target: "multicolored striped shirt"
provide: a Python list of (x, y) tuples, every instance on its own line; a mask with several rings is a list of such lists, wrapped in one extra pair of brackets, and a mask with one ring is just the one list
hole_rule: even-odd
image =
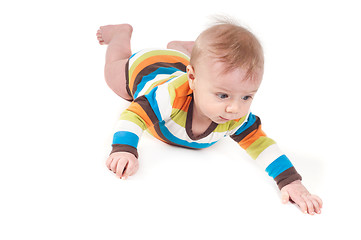
[(153, 136), (166, 143), (187, 148), (200, 149), (211, 146), (224, 137), (229, 136), (241, 146), (277, 183), (280, 189), (284, 186), (296, 180), (301, 178), (290, 161), (273, 140), (262, 131), (260, 118), (250, 113), (240, 119), (229, 121), (223, 124), (212, 123), (204, 133), (195, 137), (191, 130), (192, 122), (193, 97), (192, 91), (189, 87), (186, 71), (186, 67), (189, 63), (189, 57), (182, 53), (174, 50), (156, 50), (148, 49), (136, 53), (131, 56), (126, 66), (127, 91), (134, 99), (130, 105), (121, 115), (116, 127), (116, 131), (113, 138), (112, 152), (129, 152), (138, 157), (137, 146), (143, 131), (147, 130)]

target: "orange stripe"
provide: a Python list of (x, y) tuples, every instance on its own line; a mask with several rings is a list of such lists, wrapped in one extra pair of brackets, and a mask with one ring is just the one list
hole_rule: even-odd
[(262, 136), (266, 136), (266, 135), (261, 128), (261, 125), (259, 125), (258, 128), (253, 131), (240, 141), (239, 144), (242, 148), (246, 150), (248, 147), (260, 137)]
[(151, 135), (164, 142), (167, 142), (159, 136), (155, 130), (154, 126), (152, 126), (147, 129), (151, 134)]
[[(191, 92), (192, 94), (192, 90), (189, 88), (189, 84), (188, 81), (187, 81), (179, 87), (175, 89), (175, 96), (176, 96), (173, 103), (173, 108), (178, 109), (180, 109), (184, 111), (188, 111), (189, 103), (187, 102), (185, 104), (185, 97), (186, 99)], [(190, 101), (190, 97), (189, 99), (187, 101)]]
[(147, 129), (152, 135), (160, 140), (165, 142), (157, 133), (154, 128), (154, 124), (153, 123), (142, 107), (137, 103), (135, 102), (133, 102), (128, 108), (129, 111), (132, 111), (136, 113), (145, 121), (147, 128)]
[(156, 84), (155, 84), (153, 88), (157, 87), (157, 86), (161, 85), (169, 80), (169, 78), (168, 78), (164, 80), (163, 80), (160, 82)]
[(151, 120), (147, 114), (144, 110), (138, 103), (134, 102), (128, 107), (128, 110), (134, 112), (140, 116), (145, 122), (147, 127), (152, 126), (153, 124)]
[(133, 89), (134, 81), (136, 77), (139, 73), (142, 70), (146, 67), (157, 62), (164, 62), (173, 63), (180, 62), (187, 66), (189, 63), (189, 61), (181, 57), (170, 55), (155, 55), (157, 56), (153, 56), (146, 59), (137, 65), (132, 74), (132, 76), (130, 76), (130, 80), (129, 85), (130, 89)]

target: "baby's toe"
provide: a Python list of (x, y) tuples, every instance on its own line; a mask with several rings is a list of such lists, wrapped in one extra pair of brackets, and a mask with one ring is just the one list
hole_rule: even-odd
[(102, 44), (103, 44), (104, 41), (101, 35), (102, 34), (97, 34), (97, 39), (101, 45)]

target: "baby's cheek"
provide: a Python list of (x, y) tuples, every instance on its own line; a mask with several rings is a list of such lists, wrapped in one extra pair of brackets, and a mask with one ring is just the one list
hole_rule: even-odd
[(249, 104), (248, 104), (244, 107), (245, 108), (241, 110), (244, 111), (242, 113), (243, 115), (242, 116), (246, 115), (250, 110), (251, 104), (250, 102)]

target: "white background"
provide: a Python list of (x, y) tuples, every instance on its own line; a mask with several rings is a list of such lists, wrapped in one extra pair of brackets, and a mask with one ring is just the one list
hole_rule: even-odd
[[(360, 121), (360, 58), (361, 54), (360, 11), (356, 1), (249, 1), (238, 0), (206, 1), (185, 0), (180, 1), (35, 1), (8, 1), (0, 5), (1, 42), (0, 47), (0, 105), (1, 120), (0, 129), (0, 239), (262, 239), (315, 239), (329, 237), (348, 239), (359, 239), (360, 193), (360, 156), (359, 151)], [(106, 47), (98, 45), (95, 35), (99, 26), (128, 22), (134, 26), (132, 47), (134, 51), (150, 47), (165, 47), (170, 40), (193, 40), (210, 22), (209, 17), (214, 14), (227, 14), (233, 16), (257, 35), (264, 47), (266, 62), (264, 80), (251, 110), (261, 117), (265, 132), (277, 141), (303, 176), (306, 187), (325, 201), (321, 215), (311, 216), (303, 214), (294, 204), (281, 205), (279, 192), (273, 180), (257, 167), (232, 140), (227, 139), (206, 150), (194, 151), (168, 146), (145, 134), (139, 144), (140, 168), (136, 175), (125, 181), (117, 179), (104, 165), (110, 149), (114, 124), (127, 103), (115, 95), (106, 85), (103, 75), (104, 59)]]

